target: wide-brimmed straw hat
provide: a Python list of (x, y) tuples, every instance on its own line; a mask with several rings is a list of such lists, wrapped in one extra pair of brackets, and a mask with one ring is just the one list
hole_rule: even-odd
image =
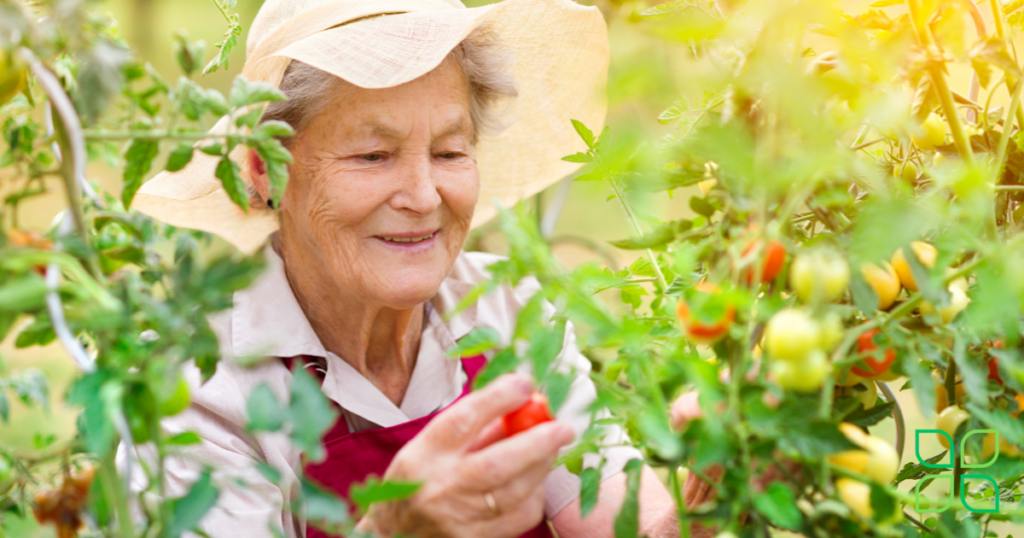
[[(586, 148), (569, 121), (574, 118), (596, 130), (603, 124), (606, 108), (603, 90), (607, 75), (609, 51), (606, 27), (599, 10), (566, 0), (512, 0), (470, 9), (456, 0), (266, 0), (250, 28), (243, 76), (278, 86), (291, 59), (298, 60), (364, 88), (388, 88), (411, 81), (435, 69), (455, 47), (474, 30), (483, 26), (514, 56), (510, 69), (518, 94), (507, 110), (508, 127), (496, 134), (479, 138), (476, 155), (481, 179), (480, 196), (473, 222), (475, 226), (495, 216), (494, 199), (507, 206), (538, 192), (579, 167), (560, 158)], [(196, 151), (190, 164), (180, 171), (160, 173), (141, 187), (132, 203), (136, 209), (168, 224), (216, 233), (244, 252), (255, 252), (279, 225), (276, 213), (270, 209), (250, 209), (246, 214), (234, 205), (214, 174), (218, 159)], [(247, 181), (244, 145), (230, 155), (238, 163)], [(231, 123), (225, 117), (210, 132), (223, 132)]]

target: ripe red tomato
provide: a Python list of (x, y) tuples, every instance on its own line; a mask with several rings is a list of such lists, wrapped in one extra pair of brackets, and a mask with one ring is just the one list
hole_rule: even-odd
[(529, 401), (522, 407), (502, 417), (506, 438), (518, 434), (539, 424), (553, 420), (548, 405), (548, 401), (545, 395), (538, 392), (534, 392)]
[[(895, 359), (895, 351), (891, 349), (885, 349), (881, 360), (876, 354), (864, 358), (864, 363), (871, 370), (866, 370), (858, 366), (852, 367), (850, 371), (864, 378), (875, 378), (885, 373), (893, 363)], [(873, 339), (875, 335), (879, 334), (879, 329), (871, 329), (861, 334), (858, 339), (858, 352), (862, 354), (875, 352), (878, 348)]]
[[(686, 335), (697, 344), (710, 345), (716, 342), (726, 335), (735, 317), (736, 311), (732, 305), (727, 305), (718, 320), (712, 323), (703, 322), (699, 319), (692, 319), (690, 307), (682, 297), (677, 304), (677, 316)], [(721, 290), (716, 285), (702, 280), (693, 287), (696, 292), (712, 295), (717, 293)]]
[[(1004, 383), (999, 372), (998, 366), (999, 364), (997, 357), (991, 357), (987, 363), (988, 371), (988, 380), (994, 381), (1000, 384)], [(1005, 344), (1000, 340), (996, 340), (989, 343), (989, 347), (996, 349), (1003, 349)]]
[[(784, 246), (780, 241), (772, 240), (765, 245), (762, 254), (762, 262), (759, 278), (756, 278), (756, 272), (750, 269), (746, 270), (743, 275), (746, 283), (749, 286), (754, 284), (774, 281), (781, 271), (786, 259), (786, 250)], [(758, 245), (761, 241), (753, 241), (744, 249), (743, 253), (744, 257)]]

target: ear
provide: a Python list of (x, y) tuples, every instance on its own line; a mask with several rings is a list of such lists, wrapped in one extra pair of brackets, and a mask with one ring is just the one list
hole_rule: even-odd
[(281, 200), (270, 200), (269, 189), (269, 180), (266, 171), (266, 166), (255, 149), (249, 149), (246, 157), (248, 161), (248, 170), (250, 179), (263, 202), (273, 209), (280, 205)]

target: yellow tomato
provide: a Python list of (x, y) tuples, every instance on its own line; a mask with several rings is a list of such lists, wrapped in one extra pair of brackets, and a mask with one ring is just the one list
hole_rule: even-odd
[(818, 252), (800, 254), (794, 260), (791, 266), (789, 278), (790, 286), (805, 303), (813, 300), (832, 301), (839, 297), (848, 285), (850, 276), (848, 263), (837, 253), (830, 251), (816, 251)]
[(936, 146), (941, 145), (945, 142), (946, 132), (946, 123), (941, 117), (932, 112), (928, 117), (918, 128), (913, 130), (911, 134), (911, 139), (917, 147), (925, 151), (932, 151)]
[[(961, 312), (966, 309), (971, 301), (964, 290), (960, 287), (951, 285), (947, 288), (950, 294), (950, 304), (945, 307), (938, 309), (938, 313), (943, 324), (948, 324)], [(934, 305), (927, 301), (922, 301), (919, 307), (920, 311), (923, 315), (932, 315), (936, 313)]]
[(699, 182), (698, 186), (701, 192), (706, 195), (713, 189), (717, 182), (716, 179), (706, 179)]
[(899, 162), (894, 164), (892, 171), (893, 176), (896, 178), (901, 179), (909, 183), (914, 183), (917, 179), (919, 172), (917, 166), (913, 163), (909, 162), (905, 163)]
[(844, 374), (840, 374), (835, 384), (842, 387), (848, 387), (856, 385), (864, 380), (864, 379), (851, 371), (847, 370)]
[(870, 486), (848, 477), (843, 477), (836, 480), (836, 491), (841, 500), (857, 514), (866, 519), (870, 519), (874, 516), (870, 501)]
[[(918, 287), (902, 248), (899, 248), (892, 257), (892, 266), (896, 272), (903, 287), (911, 291), (917, 291)], [(928, 243), (920, 241), (915, 241), (911, 243), (911, 248), (920, 263), (927, 268), (933, 268), (937, 257), (937, 249), (932, 245)]]
[(899, 460), (895, 450), (888, 442), (883, 439), (869, 435), (855, 425), (844, 423), (839, 425), (840, 431), (853, 443), (862, 448), (845, 451), (829, 457), (829, 461), (835, 466), (853, 472), (862, 474), (882, 484), (888, 484), (894, 479), (898, 471)]
[(865, 409), (871, 409), (876, 405), (878, 396), (876, 386), (872, 380), (862, 381), (863, 385), (839, 386), (835, 392), (836, 397), (855, 398), (862, 404)]
[[(955, 434), (958, 427), (962, 424), (967, 421), (970, 416), (966, 411), (957, 406), (950, 406), (941, 411), (936, 422), (936, 427), (949, 435), (949, 438), (955, 440)], [(941, 445), (946, 449), (950, 448), (949, 440), (944, 436), (940, 434), (936, 434)]]
[(0, 51), (0, 106), (4, 105), (18, 94), (26, 83), (26, 79), (27, 73), (25, 67), (15, 58)]
[(819, 325), (806, 311), (797, 309), (785, 309), (776, 313), (769, 321), (765, 329), (764, 341), (766, 350), (770, 358), (779, 360), (792, 361), (801, 361), (811, 352), (819, 348), (821, 341), (821, 331)]
[(826, 351), (831, 351), (840, 343), (844, 335), (844, 328), (842, 319), (836, 312), (828, 312), (822, 319), (820, 324), (821, 340), (821, 348)]
[[(936, 414), (940, 413), (950, 405), (945, 387), (945, 381), (938, 373), (933, 372), (932, 376), (935, 383), (935, 391), (936, 403), (935, 410)], [(956, 402), (953, 404), (957, 404), (966, 396), (966, 391), (962, 383), (958, 382), (955, 386), (955, 394)]]
[(861, 266), (861, 270), (865, 279), (874, 290), (878, 298), (878, 303), (877, 308), (883, 310), (891, 306), (899, 294), (901, 289), (900, 280), (897, 274), (893, 268), (888, 262), (883, 260), (880, 266), (870, 263), (866, 263)]

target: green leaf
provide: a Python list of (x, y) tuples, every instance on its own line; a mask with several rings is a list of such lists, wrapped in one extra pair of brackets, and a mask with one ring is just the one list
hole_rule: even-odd
[(865, 427), (874, 425), (891, 415), (892, 410), (895, 406), (895, 402), (888, 402), (878, 404), (869, 409), (864, 409), (862, 405), (858, 405), (858, 409), (844, 418), (844, 422), (848, 422), (858, 426)]
[(665, 413), (657, 409), (653, 409), (649, 406), (646, 412), (640, 415), (637, 426), (646, 438), (649, 446), (662, 458), (669, 461), (679, 458), (683, 452), (683, 446), (679, 435), (673, 432), (670, 427)]
[(300, 451), (304, 452), (308, 460), (312, 462), (320, 462), (325, 456), (325, 452), (320, 440), (322, 436), (334, 423), (338, 414), (337, 410), (333, 408), (321, 390), (319, 383), (304, 369), (298, 369), (293, 375), (293, 381), (291, 387), (291, 400), (289, 405), (288, 414), (292, 427), (290, 438), (293, 443)]
[(221, 158), (216, 168), (215, 175), (221, 182), (232, 201), (245, 212), (249, 207), (249, 198), (247, 189), (245, 184), (239, 173), (239, 166), (232, 160), (226, 156)]
[(703, 198), (696, 196), (690, 198), (689, 204), (691, 209), (698, 214), (707, 217), (712, 216), (716, 210), (712, 205)]
[(236, 23), (232, 23), (225, 34), (226, 40), (219, 42), (215, 45), (219, 50), (217, 55), (207, 64), (202, 73), (204, 76), (221, 68), (228, 69), (229, 65), (229, 56), (234, 47), (237, 45), (237, 41), (242, 29), (240, 25)]
[(922, 409), (925, 417), (930, 418), (934, 415), (935, 399), (935, 380), (931, 377), (929, 368), (923, 364), (912, 354), (907, 353), (903, 358), (903, 370), (910, 380), (916, 398), (920, 409)]
[(281, 121), (273, 120), (259, 124), (254, 133), (256, 136), (263, 137), (286, 137), (294, 135), (294, 130), (286, 123)]
[(870, 503), (875, 520), (880, 521), (887, 521), (896, 515), (897, 507), (896, 500), (887, 492), (885, 488), (875, 483), (871, 483)]
[(449, 350), (445, 355), (450, 358), (456, 358), (471, 357), (479, 355), (484, 352), (500, 345), (500, 334), (492, 328), (488, 327), (480, 327), (475, 329), (459, 340), (455, 347)]
[(411, 497), (422, 485), (417, 482), (395, 481), (382, 481), (372, 474), (366, 481), (360, 484), (353, 484), (349, 491), (350, 498), (364, 514), (371, 504), (401, 500)]
[(254, 107), (252, 110), (238, 117), (235, 121), (236, 127), (246, 127), (250, 129), (254, 129), (258, 123), (264, 111), (261, 107)]
[(601, 479), (601, 473), (598, 468), (588, 467), (583, 469), (580, 475), (581, 484), (580, 503), (581, 518), (585, 518), (593, 509), (597, 503)]
[(1024, 443), (1024, 421), (1018, 420), (1010, 416), (1008, 412), (1002, 409), (996, 408), (988, 410), (974, 402), (969, 402), (966, 407), (973, 417), (977, 418), (983, 423), (999, 431), (1000, 435), (1012, 444), (1017, 445)]
[(125, 154), (126, 165), (123, 174), (123, 180), (124, 184), (121, 197), (122, 203), (126, 208), (130, 207), (135, 194), (142, 184), (144, 177), (151, 167), (152, 162), (159, 152), (159, 142), (155, 140), (141, 139), (136, 138), (132, 140)]
[(282, 91), (270, 84), (259, 81), (249, 81), (244, 75), (238, 75), (235, 79), (229, 95), (229, 101), (233, 107), (239, 108), (258, 103), (280, 101), (288, 99)]
[(494, 358), (490, 361), (476, 377), (473, 384), (473, 390), (479, 390), (502, 375), (514, 371), (521, 361), (512, 348), (506, 348), (497, 353)]
[(639, 530), (639, 501), (638, 496), (641, 474), (644, 465), (642, 460), (633, 459), (627, 463), (624, 470), (627, 481), (627, 489), (620, 509), (614, 520), (614, 538), (637, 538)]
[(675, 101), (665, 110), (657, 117), (658, 123), (667, 124), (671, 123), (690, 110), (690, 101), (684, 96), (682, 96)]
[(8, 312), (17, 314), (34, 311), (43, 308), (48, 289), (43, 278), (34, 272), (30, 272), (15, 278), (12, 278), (0, 285), (0, 312)]
[(246, 407), (248, 418), (247, 429), (252, 432), (263, 431), (276, 432), (283, 426), (286, 416), (285, 411), (280, 404), (277, 398), (267, 384), (263, 383), (253, 389), (248, 399)]
[(256, 149), (260, 159), (264, 162), (270, 185), (270, 198), (280, 200), (284, 194), (288, 179), (288, 164), (293, 162), (293, 157), (277, 138), (269, 138), (258, 143)]
[(167, 439), (166, 443), (170, 445), (175, 445), (184, 446), (198, 444), (202, 441), (198, 434), (190, 431), (187, 431), (173, 436)]
[(317, 527), (327, 531), (335, 529), (340, 525), (347, 523), (350, 519), (349, 514), (349, 506), (345, 501), (333, 493), (314, 484), (304, 478), (301, 487), (302, 491), (301, 504), (299, 508), (309, 522), (313, 523)]
[(693, 225), (692, 221), (683, 219), (662, 223), (650, 232), (639, 237), (616, 241), (610, 241), (609, 243), (618, 248), (626, 250), (632, 250), (662, 247), (674, 241), (678, 235), (691, 229)]
[(6, 425), (9, 421), (9, 403), (6, 395), (4, 391), (0, 391), (0, 420)]
[(170, 537), (177, 537), (186, 532), (196, 530), (202, 518), (215, 504), (219, 496), (219, 491), (212, 483), (210, 469), (203, 471), (198, 480), (190, 487), (189, 491), (184, 497), (173, 500), (172, 516), (168, 533)]
[(779, 439), (779, 446), (788, 452), (799, 455), (804, 458), (819, 458), (845, 450), (857, 448), (838, 429), (834, 424), (813, 420), (809, 420), (805, 417), (786, 422), (782, 430), (786, 432)]
[(573, 119), (571, 121), (574, 128), (583, 141), (587, 144), (588, 148), (593, 149), (595, 140), (594, 137), (593, 132), (582, 123), (577, 120)]
[(165, 169), (172, 172), (178, 171), (182, 169), (191, 161), (193, 154), (193, 150), (192, 146), (183, 143), (178, 145), (170, 152)]
[(795, 531), (800, 529), (802, 522), (802, 514), (796, 506), (794, 495), (790, 489), (779, 482), (772, 482), (765, 492), (753, 496), (753, 501), (756, 508), (775, 526)]
[(589, 163), (594, 161), (594, 158), (589, 153), (578, 152), (561, 158), (563, 161), (575, 163)]

